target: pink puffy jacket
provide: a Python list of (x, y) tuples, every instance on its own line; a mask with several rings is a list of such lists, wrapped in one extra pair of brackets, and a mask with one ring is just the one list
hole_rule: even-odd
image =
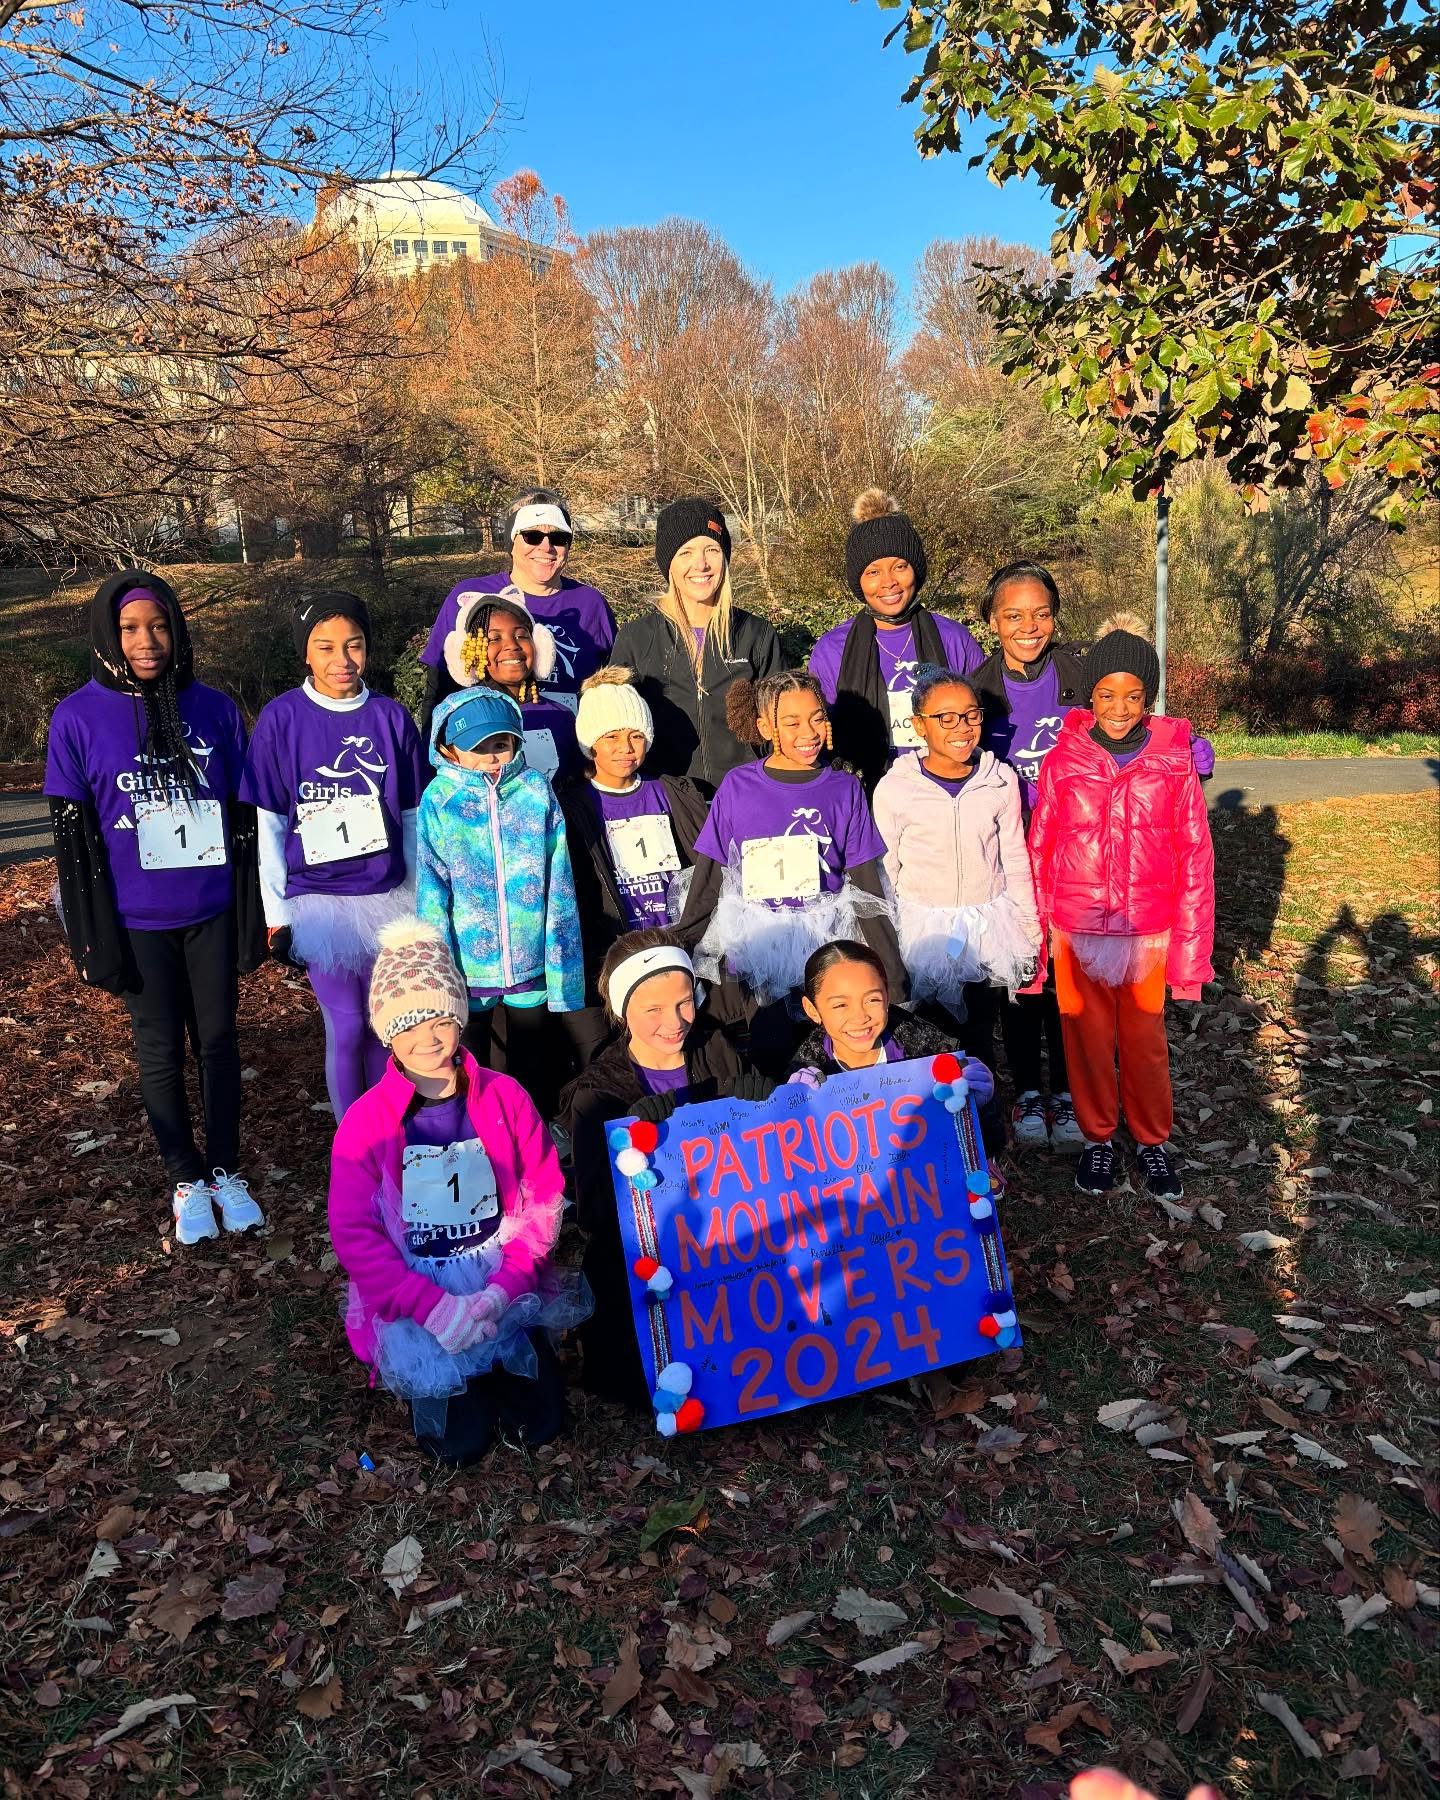
[(1165, 978), (1172, 988), (1195, 987), (1214, 978), (1211, 963), (1214, 929), (1214, 856), (1206, 807), (1192, 761), (1190, 723), (1182, 718), (1151, 717), (1148, 745), (1124, 767), (1088, 736), (1095, 715), (1079, 707), (1066, 716), (1055, 745), (1041, 764), (1038, 793), (1028, 840), (1041, 916), (1047, 928), (1112, 936), (1136, 936), (1170, 932)]
[[(415, 1098), (415, 1086), (391, 1058), (381, 1079), (347, 1109), (334, 1140), (328, 1203), (330, 1234), (337, 1258), (355, 1285), (346, 1325), (353, 1350), (362, 1361), (373, 1362), (376, 1350), (373, 1320), (393, 1321), (405, 1315), (422, 1324), (445, 1290), (407, 1265), (386, 1225), (385, 1215), (398, 1209), (401, 1193), (406, 1111)], [(481, 1068), (467, 1051), (461, 1052), (468, 1121), (492, 1162), (502, 1217), (495, 1241), (504, 1254), (492, 1281), (512, 1300), (534, 1287), (537, 1275), (558, 1238), (563, 1201), (563, 1179), (552, 1140), (528, 1095), (513, 1078)]]

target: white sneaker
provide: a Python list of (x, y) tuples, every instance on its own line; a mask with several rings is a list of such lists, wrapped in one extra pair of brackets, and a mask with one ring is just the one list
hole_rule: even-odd
[(1049, 1126), (1052, 1145), (1058, 1150), (1078, 1150), (1084, 1145), (1085, 1140), (1076, 1120), (1071, 1095), (1067, 1092), (1052, 1097), (1049, 1110)]
[(213, 1195), (210, 1186), (203, 1181), (177, 1183), (172, 1194), (172, 1211), (177, 1241), (183, 1245), (192, 1245), (203, 1239), (219, 1237), (219, 1232), (212, 1206)]
[(242, 1232), (264, 1224), (263, 1212), (248, 1190), (248, 1183), (240, 1177), (217, 1169), (214, 1173), (214, 1195), (220, 1207), (222, 1221), (227, 1232)]
[(1038, 1091), (1030, 1090), (1021, 1094), (1012, 1109), (1011, 1118), (1012, 1135), (1017, 1148), (1030, 1148), (1046, 1145), (1048, 1140), (1045, 1105)]

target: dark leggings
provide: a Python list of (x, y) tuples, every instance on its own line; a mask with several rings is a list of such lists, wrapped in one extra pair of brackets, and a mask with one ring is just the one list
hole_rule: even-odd
[(1019, 995), (1014, 1002), (1002, 1001), (999, 1009), (1001, 1029), (1015, 1094), (1048, 1091), (1042, 1068), (1042, 1052), (1048, 1049), (1049, 1065), (1048, 1092), (1053, 1096), (1070, 1091), (1063, 1039), (1052, 974), (1046, 987), (1039, 995)]
[[(143, 1104), (167, 1172), (173, 1183), (208, 1179), (214, 1169), (237, 1172), (241, 1099), (241, 1069), (235, 1018), (237, 1001), (236, 946), (233, 914), (228, 911), (198, 925), (161, 931), (129, 930), (128, 937), (141, 989), (124, 995), (130, 1015)], [(186, 1030), (198, 1056), (206, 1148), (203, 1158), (196, 1145), (186, 1087)]]
[(441, 1462), (453, 1467), (464, 1467), (484, 1456), (502, 1427), (524, 1438), (533, 1448), (551, 1442), (564, 1429), (567, 1419), (564, 1383), (555, 1352), (544, 1332), (534, 1332), (530, 1339), (536, 1353), (537, 1369), (533, 1377), (514, 1375), (502, 1367), (472, 1378), (463, 1392), (446, 1402), (443, 1431), (436, 1437), (417, 1431), (417, 1442)]
[(546, 1006), (516, 1007), (501, 1003), (485, 1011), (472, 1010), (462, 1040), (480, 1065), (511, 1076), (528, 1092), (542, 1118), (548, 1122), (556, 1114), (559, 1090), (565, 1079), (569, 1061), (568, 1046), (555, 1016)]
[(572, 1074), (580, 1072), (587, 1068), (607, 1045), (615, 1032), (603, 1006), (588, 1005), (580, 1009), (555, 1015), (569, 1045), (572, 1059), (567, 1073)]

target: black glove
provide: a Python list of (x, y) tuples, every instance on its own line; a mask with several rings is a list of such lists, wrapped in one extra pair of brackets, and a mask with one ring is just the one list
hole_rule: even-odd
[(769, 1078), (757, 1072), (745, 1072), (735, 1078), (730, 1090), (730, 1096), (735, 1099), (748, 1102), (762, 1102), (768, 1099), (773, 1093), (777, 1084)]
[(633, 1117), (658, 1124), (674, 1115), (677, 1103), (673, 1092), (663, 1092), (642, 1098), (633, 1108)]
[(267, 933), (267, 945), (269, 956), (283, 966), (297, 970), (303, 970), (306, 965), (294, 955), (292, 948), (292, 929), (287, 925), (270, 929)]

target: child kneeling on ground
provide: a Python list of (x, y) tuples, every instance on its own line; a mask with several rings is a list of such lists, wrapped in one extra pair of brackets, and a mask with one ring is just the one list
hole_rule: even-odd
[(379, 1382), (410, 1401), (417, 1440), (443, 1462), (462, 1467), (485, 1454), (500, 1427), (514, 1430), (533, 1446), (551, 1441), (566, 1425), (563, 1382), (549, 1333), (586, 1317), (590, 1304), (580, 1279), (549, 1264), (563, 1209), (563, 1182), (553, 1143), (528, 1095), (512, 1078), (482, 1068), (459, 1044), (470, 997), (441, 936), (429, 926), (412, 920), (384, 927), (370, 985), (370, 1026), (391, 1054), (382, 1078), (348, 1108), (334, 1140), (328, 1222), (337, 1257), (352, 1279), (345, 1318), (351, 1346)]
[(1180, 1199), (1184, 1188), (1166, 1147), (1174, 1118), (1164, 1011), (1166, 985), (1176, 1000), (1199, 1000), (1202, 983), (1213, 979), (1214, 857), (1206, 807), (1192, 755), (1189, 721), (1151, 715), (1160, 673), (1157, 653), (1145, 637), (1123, 627), (1101, 635), (1084, 660), (1081, 685), (1091, 707), (1070, 712), (1042, 766), (1029, 840), (1041, 919), (1051, 930), (1057, 996), (1076, 1117), (1086, 1141), (1077, 1161), (1076, 1185), (1082, 1192), (1104, 1196), (1116, 1183), (1113, 1141), (1123, 1104), (1144, 1186), (1156, 1198)]

